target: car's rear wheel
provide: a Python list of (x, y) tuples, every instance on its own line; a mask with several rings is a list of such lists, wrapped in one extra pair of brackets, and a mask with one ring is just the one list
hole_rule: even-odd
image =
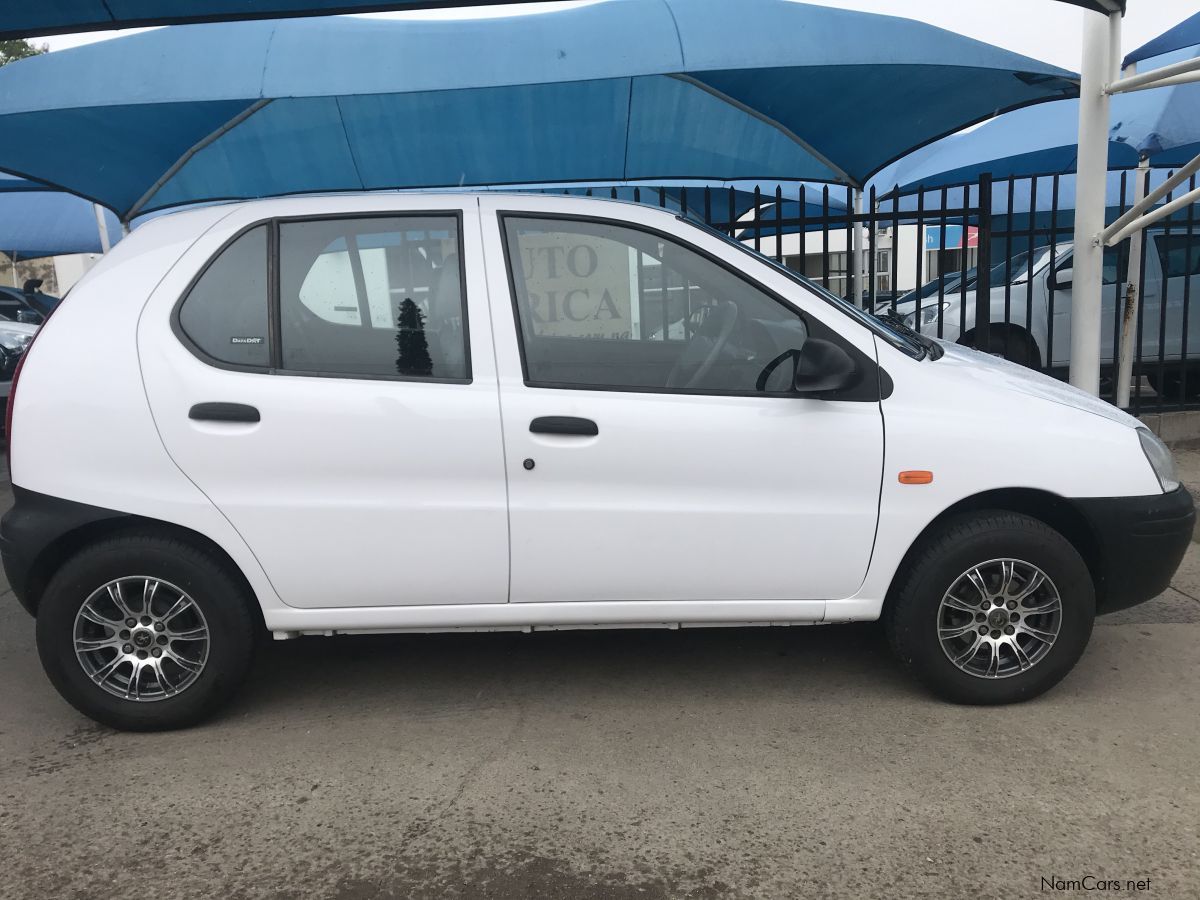
[(181, 541), (147, 534), (132, 534), (101, 541), (82, 550), (61, 567), (46, 588), (38, 608), (37, 643), (43, 666), (56, 688), (75, 708), (97, 721), (125, 730), (154, 730), (183, 727), (203, 719), (226, 701), (243, 679), (252, 660), (257, 623), (247, 591), (214, 554)]
[(975, 513), (949, 521), (923, 541), (885, 609), (885, 627), (898, 658), (932, 691), (951, 701), (974, 704), (1015, 703), (1035, 697), (1057, 684), (1079, 660), (1089, 640), (1095, 614), (1095, 593), (1090, 573), (1078, 552), (1066, 538), (1040, 521), (1012, 512)]

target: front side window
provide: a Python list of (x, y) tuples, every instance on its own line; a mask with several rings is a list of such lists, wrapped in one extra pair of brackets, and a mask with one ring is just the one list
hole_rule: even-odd
[(1115, 285), (1119, 283), (1119, 277), (1121, 273), (1121, 256), (1116, 249), (1110, 248), (1105, 250), (1103, 255), (1102, 270), (1102, 285)]
[(744, 393), (790, 391), (795, 358), (809, 333), (801, 316), (746, 280), (694, 250), (666, 238), (637, 229), (609, 223), (511, 216), (503, 220), (528, 383), (549, 386)]
[[(1121, 272), (1121, 258), (1116, 249), (1110, 248), (1104, 251), (1102, 266), (1102, 284), (1106, 286), (1119, 284), (1118, 279)], [(1068, 254), (1064, 257), (1060, 257), (1055, 269), (1055, 275), (1066, 272), (1073, 272), (1073, 254)]]
[(330, 374), (463, 380), (469, 378), (464, 291), (461, 280), (458, 220), (449, 216), (398, 216), (280, 223), (279, 229), (280, 327), (281, 363), (284, 370)]
[(203, 354), (219, 362), (238, 366), (267, 367), (270, 363), (268, 318), (267, 225), (260, 225), (246, 232), (229, 244), (208, 266), (197, 280), (179, 308), (179, 325), (186, 336)]

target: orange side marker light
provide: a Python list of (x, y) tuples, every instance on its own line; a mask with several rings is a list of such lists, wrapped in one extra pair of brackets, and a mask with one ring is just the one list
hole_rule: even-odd
[(899, 483), (907, 485), (923, 485), (932, 483), (933, 479), (933, 472), (925, 470), (908, 470), (899, 472)]

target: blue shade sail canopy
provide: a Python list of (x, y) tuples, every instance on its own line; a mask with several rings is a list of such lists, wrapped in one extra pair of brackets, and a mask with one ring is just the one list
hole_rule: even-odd
[[(0, 251), (17, 260), (76, 253), (101, 253), (102, 247), (94, 205), (88, 201), (68, 194), (36, 187), (32, 190), (11, 191), (4, 188), (12, 179), (0, 178)], [(110, 242), (114, 244), (121, 238), (121, 227), (115, 216), (105, 210)]]
[[(377, 0), (259, 0), (57, 0), (39, 3), (28, 0), (0, 0), (0, 39), (156, 25), (182, 24), (213, 21), (323, 15), (343, 13), (491, 5), (495, 3), (518, 4), (531, 0), (392, 0), (388, 3)], [(1061, 0), (1098, 12), (1108, 13), (1116, 5), (1124, 12), (1125, 0)]]
[[(966, 133), (954, 135), (923, 148), (881, 171), (873, 180), (880, 193), (899, 185), (902, 192), (972, 181), (985, 172), (1003, 178), (1075, 172), (1079, 108), (1077, 100), (1062, 100), (1004, 114)], [(1132, 168), (1144, 154), (1153, 167), (1180, 166), (1200, 152), (1200, 82), (1116, 95), (1112, 99), (1108, 162), (1109, 170)], [(1154, 66), (1165, 65), (1200, 55), (1200, 47), (1193, 47), (1154, 58)]]
[[(898, 185), (904, 193), (921, 187), (932, 188), (978, 180), (981, 174), (989, 173), (995, 178), (1074, 173), (1078, 152), (1077, 140), (1079, 108), (1078, 101), (1071, 99), (1044, 104), (1004, 114), (968, 132), (951, 136), (920, 149), (878, 173), (873, 180), (878, 192), (885, 193)], [(1108, 167), (1112, 169), (1131, 168), (1138, 164), (1138, 150), (1113, 136), (1108, 143)]]
[[(1158, 88), (1113, 96), (1112, 104), (1112, 139), (1125, 142), (1147, 157), (1153, 166), (1181, 166), (1200, 153), (1200, 82)], [(1147, 69), (1168, 65), (1200, 56), (1200, 46), (1192, 46), (1151, 58), (1147, 64)]]
[(1199, 12), (1133, 51), (1124, 58), (1123, 67), (1184, 48), (1200, 45), (1200, 14)]
[[(54, 184), (107, 205), (123, 215), (197, 201), (305, 192), (560, 181), (609, 182), (694, 178), (839, 181), (862, 184), (876, 170), (917, 147), (1002, 111), (1077, 93), (1072, 73), (961, 36), (909, 20), (773, 0), (611, 0), (548, 12), (489, 19), (433, 20), (303, 19), (185, 26), (153, 31), (25, 60), (0, 69), (0, 129), (24, 139), (0, 145), (0, 168)], [(730, 40), (732, 34), (754, 34), (754, 41)]]
[(48, 185), (0, 172), (0, 194), (16, 192), (43, 191), (52, 191), (56, 189)]
[(388, 3), (377, 0), (256, 0), (59, 0), (36, 2), (29, 0), (0, 0), (0, 39), (20, 38), (29, 36), (206, 22), (354, 13), (527, 3), (535, 0), (392, 0)]

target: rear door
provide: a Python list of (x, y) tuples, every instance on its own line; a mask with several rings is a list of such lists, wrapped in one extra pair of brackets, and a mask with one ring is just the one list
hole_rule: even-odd
[(1163, 334), (1162, 356), (1164, 360), (1178, 360), (1184, 357), (1194, 357), (1200, 350), (1200, 317), (1193, 305), (1200, 296), (1200, 238), (1185, 227), (1147, 233), (1147, 291), (1149, 297), (1152, 280), (1162, 300), (1152, 309), (1147, 308), (1147, 314), (1153, 313), (1151, 321), (1143, 322), (1143, 352), (1145, 361), (1152, 364), (1159, 356), (1159, 334)]
[(144, 313), (138, 336), (146, 390), (169, 454), (242, 534), (286, 604), (304, 608), (504, 602), (507, 598), (508, 532), (499, 412), (476, 207), (423, 198), (421, 208), (410, 211), (381, 209), (382, 200), (318, 200), (314, 215), (296, 215), (297, 201), (277, 201), (275, 217), (263, 222), (263, 207), (248, 207), (233, 214), (216, 237), (206, 236), (183, 261), (193, 273), (205, 258), (211, 260), (187, 290), (165, 283)]
[[(523, 201), (514, 212), (512, 199), (483, 200), (483, 229), (488, 259), (510, 488), (511, 601), (822, 600), (851, 596), (862, 582), (871, 555), (878, 511), (883, 445), (879, 399), (805, 400), (789, 393), (790, 354), (814, 332), (842, 341), (823, 319), (850, 321), (802, 288), (718, 240), (660, 214), (630, 206), (580, 202), (580, 216), (559, 217), (563, 205)], [(737, 270), (751, 267), (775, 286), (812, 304), (804, 312)], [(862, 328), (843, 345), (862, 360), (874, 360), (874, 339)], [(660, 231), (665, 224), (686, 230), (704, 249)], [(628, 215), (630, 222), (595, 217), (597, 209)]]

